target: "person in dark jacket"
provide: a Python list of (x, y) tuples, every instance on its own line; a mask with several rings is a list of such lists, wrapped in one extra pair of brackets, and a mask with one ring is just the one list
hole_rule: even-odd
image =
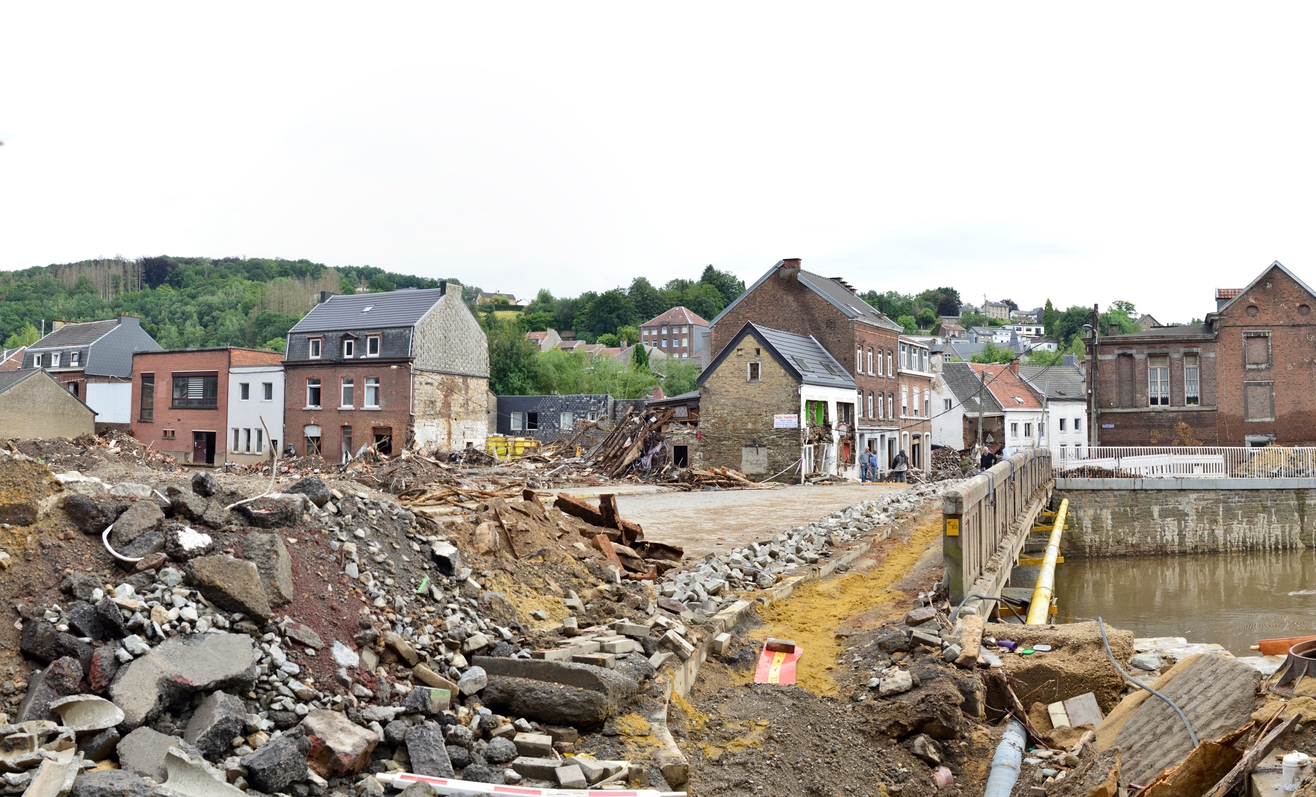
[(981, 457), (980, 464), (980, 468), (983, 470), (987, 470), (997, 464), (998, 459), (996, 454), (989, 448), (984, 448), (984, 451)]
[(901, 449), (892, 462), (892, 471), (897, 482), (906, 482), (906, 473), (909, 467), (909, 461), (905, 451)]

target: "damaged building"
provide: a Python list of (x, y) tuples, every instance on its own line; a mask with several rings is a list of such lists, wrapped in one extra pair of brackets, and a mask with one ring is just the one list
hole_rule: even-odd
[(855, 425), (856, 382), (816, 339), (746, 323), (699, 377), (700, 435), (702, 441), (696, 467), (731, 467), (750, 477), (784, 479), (814, 476), (858, 477)]
[(489, 364), (486, 335), (463, 300), (459, 284), (446, 282), (436, 289), (412, 289), (348, 296), (329, 294), (288, 332), (286, 366), (286, 420), (290, 446), (296, 453), (343, 460), (366, 446), (388, 455), (413, 443), (425, 450), (483, 447), (486, 435)]

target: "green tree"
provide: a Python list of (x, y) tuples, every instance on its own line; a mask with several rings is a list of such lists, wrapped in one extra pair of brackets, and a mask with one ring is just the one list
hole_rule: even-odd
[(669, 396), (674, 396), (696, 390), (696, 383), (701, 370), (697, 360), (668, 357), (655, 365), (654, 370), (660, 373), (663, 377), (661, 384), (665, 394)]
[(970, 362), (977, 363), (990, 363), (1007, 364), (1014, 360), (1015, 356), (1013, 350), (998, 346), (993, 342), (988, 341), (981, 352), (971, 355)]
[(719, 314), (726, 305), (724, 298), (716, 286), (701, 282), (691, 286), (684, 291), (682, 304), (696, 314), (707, 320), (711, 320)]
[(286, 353), (286, 338), (282, 337), (274, 338), (261, 345), (260, 348), (272, 350), (282, 353)]
[(517, 325), (512, 323), (501, 323), (488, 333), (490, 372), (489, 389), (497, 395), (533, 395), (540, 381), (540, 360), (537, 349), (524, 335)]
[[(636, 311), (624, 292), (619, 289), (612, 289), (595, 297), (584, 310), (577, 313), (577, 336), (584, 332), (590, 340), (596, 340), (600, 334), (614, 333), (619, 327), (636, 325), (639, 321)], [(583, 316), (583, 326), (580, 320)]]
[(36, 327), (29, 322), (23, 324), (22, 328), (10, 335), (6, 340), (4, 346), (9, 349), (31, 346), (39, 339), (40, 334)]
[(896, 319), (896, 323), (903, 327), (905, 332), (908, 334), (913, 334), (917, 332), (918, 328), (915, 318), (911, 315), (904, 315)]
[(918, 312), (916, 319), (919, 329), (930, 329), (937, 324), (937, 316), (934, 310), (925, 307)]
[(616, 347), (618, 344), (618, 335), (611, 333), (606, 333), (598, 336), (597, 343), (606, 347)]
[(633, 305), (639, 322), (642, 323), (659, 315), (670, 308), (666, 305), (660, 292), (647, 278), (640, 276), (633, 279), (626, 295)]
[[(710, 285), (717, 289), (722, 299), (718, 312), (739, 297), (745, 290), (744, 282), (729, 272), (720, 271), (710, 264), (705, 268), (700, 277), (699, 282), (703, 284)], [(705, 316), (706, 319), (711, 320), (712, 316)]]
[(637, 327), (631, 325), (627, 325), (618, 328), (616, 334), (619, 340), (626, 345), (634, 345), (639, 342), (641, 336)]
[(1025, 364), (1031, 366), (1056, 366), (1062, 364), (1064, 353), (1060, 351), (1053, 352), (1040, 349), (1028, 352)]
[(395, 290), (394, 283), (383, 274), (378, 274), (370, 279), (368, 284), (370, 292), (374, 293), (383, 292), (389, 292)]
[(644, 345), (637, 345), (632, 348), (631, 359), (631, 368), (638, 370), (650, 370), (650, 365), (647, 350)]
[(1054, 338), (1056, 334), (1056, 325), (1059, 317), (1059, 313), (1055, 309), (1049, 297), (1044, 306), (1042, 320), (1045, 335), (1049, 338)]
[(1068, 347), (1076, 337), (1080, 336), (1084, 331), (1082, 326), (1092, 324), (1092, 308), (1081, 306), (1072, 306), (1058, 316), (1055, 330), (1056, 338), (1062, 347)]

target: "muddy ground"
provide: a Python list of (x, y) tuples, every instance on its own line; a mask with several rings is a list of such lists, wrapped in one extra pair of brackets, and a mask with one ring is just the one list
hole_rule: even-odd
[[(897, 741), (906, 704), (880, 701), (866, 685), (873, 674), (872, 641), (883, 623), (903, 618), (915, 599), (941, 577), (939, 505), (929, 504), (922, 513), (900, 524), (885, 541), (842, 573), (799, 587), (790, 599), (773, 604), (736, 631), (737, 641), (731, 654), (708, 659), (688, 699), (674, 698), (669, 717), (671, 731), (691, 762), (691, 795), (771, 795), (796, 796), (897, 794), (920, 797), (939, 793), (932, 780), (934, 768), (913, 755), (910, 740)], [(981, 788), (999, 732), (962, 716), (961, 734), (936, 743), (958, 784), (941, 794), (973, 793)], [(769, 636), (793, 639), (806, 650), (799, 662), (798, 685), (785, 687), (752, 684), (758, 641)], [(940, 691), (956, 704), (951, 686)]]

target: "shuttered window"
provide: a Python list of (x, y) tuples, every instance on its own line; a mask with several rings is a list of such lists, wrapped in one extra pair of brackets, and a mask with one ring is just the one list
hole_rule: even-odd
[(189, 375), (183, 376), (173, 375), (172, 408), (216, 408), (218, 392), (218, 375)]
[(1245, 417), (1246, 421), (1274, 421), (1274, 399), (1273, 382), (1269, 381), (1262, 382), (1244, 382)]

